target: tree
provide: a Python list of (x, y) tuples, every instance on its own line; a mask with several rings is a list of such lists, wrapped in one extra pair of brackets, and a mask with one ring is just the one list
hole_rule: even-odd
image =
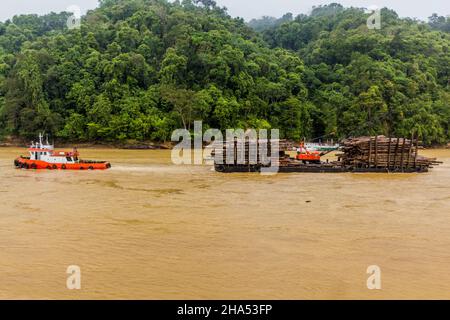
[(172, 84), (170, 85), (175, 85), (183, 82), (183, 79), (186, 73), (187, 63), (187, 58), (181, 55), (177, 55), (175, 48), (169, 48), (167, 51), (161, 64), (161, 69), (159, 73), (159, 77), (162, 83), (167, 85)]
[(163, 99), (172, 105), (173, 109), (179, 116), (182, 123), (184, 129), (190, 129), (193, 121), (194, 110), (195, 106), (194, 105), (196, 100), (195, 97), (195, 92), (191, 90), (182, 89), (178, 89), (174, 87), (169, 86), (165, 86), (161, 88), (161, 95)]

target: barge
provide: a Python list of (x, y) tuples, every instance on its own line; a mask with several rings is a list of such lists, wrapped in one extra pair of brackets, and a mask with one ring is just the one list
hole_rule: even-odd
[[(407, 173), (424, 173), (429, 171), (428, 167), (414, 168), (410, 168), (402, 170), (400, 169), (374, 168), (352, 167), (344, 166), (340, 164), (330, 165), (326, 163), (314, 164), (292, 163), (289, 165), (279, 165), (277, 172), (282, 173), (344, 173), (348, 172), (359, 173), (400, 173), (398, 172)], [(271, 166), (255, 165), (238, 165), (214, 164), (215, 171), (222, 173), (236, 173), (257, 172), (261, 172), (263, 168), (269, 169)]]
[[(278, 140), (278, 147), (279, 153), (278, 157), (268, 157), (269, 161), (262, 162), (260, 153), (252, 162), (248, 152), (253, 152), (260, 147), (260, 142), (252, 143), (248, 141), (236, 141), (226, 142), (222, 145), (215, 148), (212, 154), (214, 158), (214, 170), (221, 173), (246, 172), (260, 172), (272, 169), (277, 172), (282, 173), (343, 173), (347, 172), (360, 173), (423, 173), (428, 172), (430, 168), (441, 163), (434, 158), (428, 158), (418, 155), (419, 145), (418, 139), (394, 138), (382, 136), (374, 137), (363, 137), (348, 139), (342, 142), (339, 149), (342, 153), (337, 154), (337, 161), (301, 161), (298, 155), (294, 158), (288, 155), (288, 151), (296, 149), (291, 142), (284, 140)], [(264, 142), (269, 155), (271, 147), (270, 142)]]

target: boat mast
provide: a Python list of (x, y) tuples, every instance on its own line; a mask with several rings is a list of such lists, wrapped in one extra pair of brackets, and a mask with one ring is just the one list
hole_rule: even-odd
[(43, 134), (41, 133), (39, 133), (39, 148), (42, 148), (43, 144), (42, 140), (43, 138)]

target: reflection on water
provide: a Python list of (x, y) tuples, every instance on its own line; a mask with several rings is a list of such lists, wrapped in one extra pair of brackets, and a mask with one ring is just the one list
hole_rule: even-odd
[[(15, 170), (12, 165), (14, 157), (24, 150), (0, 148), (0, 298), (124, 298), (145, 299), (246, 298), (250, 299), (271, 298), (322, 298), (326, 299), (373, 298), (450, 298), (450, 197), (449, 193), (450, 163), (450, 150), (430, 150), (423, 153), (439, 157), (445, 164), (426, 174), (281, 174), (274, 176), (262, 176), (258, 174), (218, 174), (209, 167), (171, 166), (169, 151), (80, 150), (85, 158), (111, 160), (113, 170), (88, 172)], [(374, 264), (381, 267), (383, 291), (369, 291), (366, 286), (366, 268)], [(82, 270), (82, 291), (66, 290), (66, 267), (78, 264)]]

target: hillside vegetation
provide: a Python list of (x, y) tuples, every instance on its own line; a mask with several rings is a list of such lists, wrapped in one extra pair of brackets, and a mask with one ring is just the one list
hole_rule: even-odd
[(420, 134), (426, 143), (441, 143), (449, 140), (450, 106), (450, 37), (443, 20), (436, 16), (434, 25), (397, 17), (396, 13), (387, 9), (382, 10), (382, 30), (369, 30), (366, 25), (368, 15), (362, 9), (346, 8), (336, 4), (317, 8), (309, 15), (293, 16), (289, 14), (280, 19), (253, 22), (254, 30), (241, 19), (231, 17), (211, 0), (172, 2), (164, 0), (102, 0), (98, 8), (83, 17), (80, 29), (67, 30), (66, 22), (69, 14), (65, 13), (42, 16), (22, 15), (0, 24), (0, 136), (31, 138), (43, 130), (62, 140), (79, 141), (169, 140), (174, 128), (191, 128), (194, 120), (203, 120), (205, 128), (279, 128), (284, 138), (296, 139), (326, 136), (340, 138), (353, 135), (378, 134), (410, 136), (412, 130)]

